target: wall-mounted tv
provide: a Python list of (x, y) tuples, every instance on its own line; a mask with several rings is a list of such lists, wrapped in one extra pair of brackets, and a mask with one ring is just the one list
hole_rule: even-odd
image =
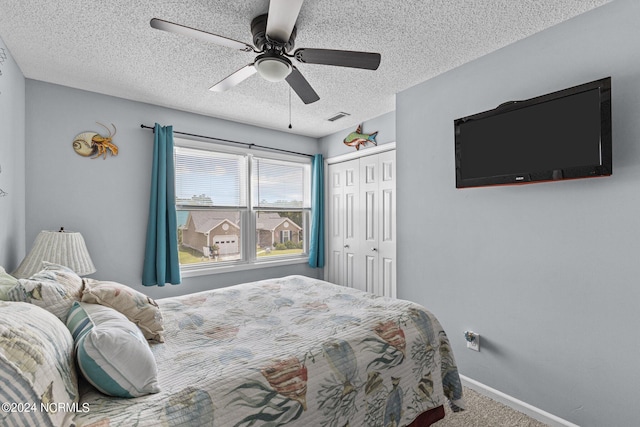
[(602, 79), (527, 100), (507, 102), (492, 110), (454, 120), (455, 138), (456, 188), (512, 184), (612, 175), (611, 77)]

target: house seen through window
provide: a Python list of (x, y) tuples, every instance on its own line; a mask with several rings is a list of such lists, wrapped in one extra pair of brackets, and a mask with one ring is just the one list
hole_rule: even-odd
[(175, 181), (180, 265), (184, 269), (255, 263), (293, 258), (306, 258), (308, 251), (308, 240), (310, 204), (310, 158), (289, 156), (176, 139), (174, 154), (176, 174)]

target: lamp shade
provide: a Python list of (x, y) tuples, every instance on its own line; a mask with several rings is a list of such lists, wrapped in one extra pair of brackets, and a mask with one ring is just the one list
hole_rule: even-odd
[(20, 278), (28, 278), (42, 269), (42, 262), (45, 261), (65, 266), (71, 269), (79, 275), (93, 274), (96, 270), (89, 254), (84, 240), (81, 233), (65, 231), (41, 231), (36, 238), (33, 247), (16, 270), (11, 274), (15, 277)]

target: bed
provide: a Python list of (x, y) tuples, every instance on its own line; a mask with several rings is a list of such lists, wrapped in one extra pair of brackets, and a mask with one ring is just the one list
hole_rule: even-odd
[[(437, 319), (422, 306), (406, 301), (381, 297), (302, 276), (288, 276), (155, 301), (162, 320), (162, 334), (148, 344), (157, 366), (157, 380), (149, 394), (131, 398), (107, 396), (83, 379), (83, 374), (70, 372), (68, 382), (78, 381), (78, 391), (59, 419), (59, 423), (80, 426), (279, 426), (427, 426), (444, 416), (443, 405), (448, 404), (456, 411), (463, 408), (462, 389), (449, 341)], [(1, 303), (0, 316), (16, 304), (24, 311), (24, 303)], [(74, 337), (67, 337), (64, 346), (74, 348)], [(66, 368), (57, 371), (74, 371), (73, 366), (66, 357)]]

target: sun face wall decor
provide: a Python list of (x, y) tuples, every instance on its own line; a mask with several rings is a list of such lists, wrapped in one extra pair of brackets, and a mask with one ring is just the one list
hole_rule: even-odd
[(113, 128), (113, 134), (108, 127), (98, 122), (95, 122), (106, 129), (108, 133), (108, 136), (103, 136), (95, 132), (84, 132), (75, 136), (73, 143), (73, 148), (76, 153), (84, 157), (91, 157), (94, 159), (101, 156), (106, 159), (108, 153), (115, 157), (118, 153), (118, 148), (112, 141), (113, 136), (116, 134), (116, 128), (114, 124), (110, 124)]

